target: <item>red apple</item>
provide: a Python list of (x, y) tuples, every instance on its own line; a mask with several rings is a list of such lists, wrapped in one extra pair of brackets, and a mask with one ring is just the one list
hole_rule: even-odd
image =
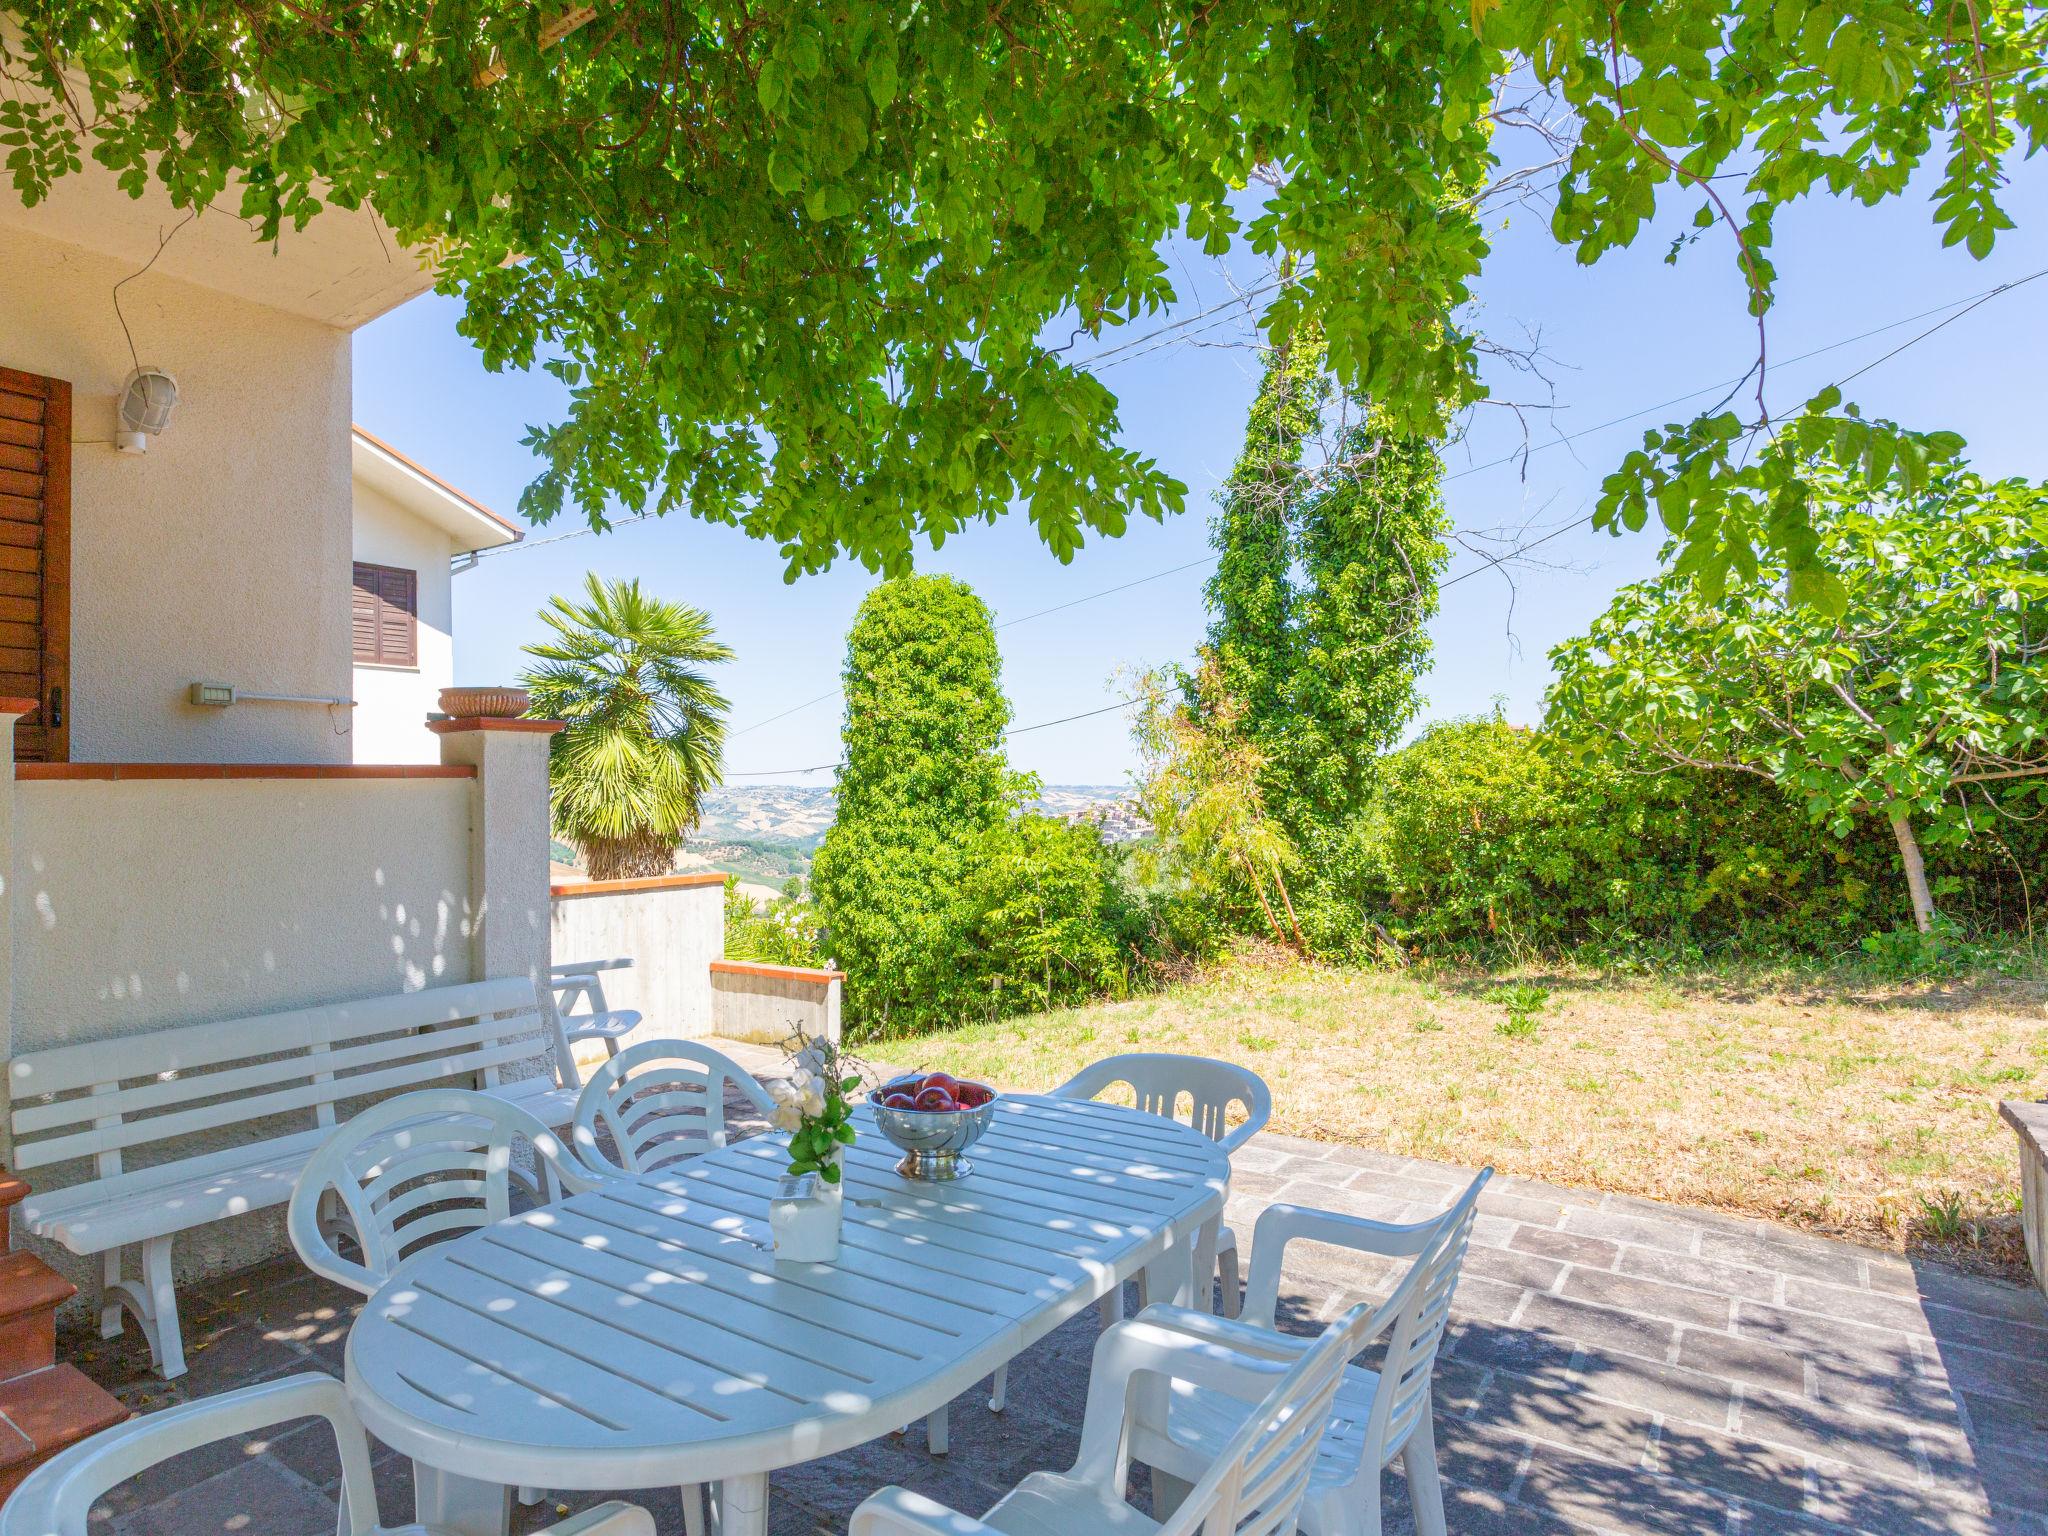
[(959, 1106), (952, 1094), (943, 1087), (928, 1082), (927, 1086), (915, 1096), (914, 1107), (920, 1111), (935, 1112), (956, 1110)]
[(941, 1071), (927, 1074), (924, 1079), (924, 1088), (941, 1088), (950, 1095), (956, 1095), (960, 1085), (958, 1080), (949, 1074)]
[(886, 1095), (881, 1101), (885, 1107), (900, 1110), (914, 1109), (916, 1106), (914, 1097), (909, 1092), (895, 1091)]

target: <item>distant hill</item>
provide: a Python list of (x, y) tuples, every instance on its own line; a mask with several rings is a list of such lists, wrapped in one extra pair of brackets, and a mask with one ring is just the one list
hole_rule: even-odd
[[(705, 796), (701, 826), (687, 839), (682, 864), (723, 868), (748, 881), (779, 888), (792, 877), (807, 879), (812, 855), (836, 814), (836, 792), (831, 789), (771, 785), (721, 788)], [(1094, 822), (1112, 842), (1141, 836), (1143, 831), (1129, 805), (1132, 791), (1124, 785), (1047, 786), (1030, 808), (1043, 814)]]

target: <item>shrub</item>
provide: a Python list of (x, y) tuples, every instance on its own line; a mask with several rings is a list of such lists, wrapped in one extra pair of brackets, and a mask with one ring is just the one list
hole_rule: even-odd
[(972, 851), (957, 913), (957, 929), (968, 942), (962, 968), (972, 976), (978, 1009), (988, 1015), (1043, 1009), (1081, 1001), (1098, 994), (1122, 995), (1128, 991), (1144, 928), (1142, 916), (1121, 881), (1113, 852), (1094, 829), (1039, 815), (1023, 815), (983, 835)]
[(808, 968), (822, 968), (827, 960), (819, 916), (811, 905), (799, 899), (786, 898), (770, 902), (765, 910), (756, 908), (752, 900), (739, 891), (737, 877), (728, 877), (725, 887), (724, 955), (731, 959)]
[[(1375, 919), (1402, 941), (1429, 950), (1484, 947), (1540, 954), (1591, 945), (1608, 953), (1839, 951), (1911, 917), (1896, 872), (1897, 850), (1881, 825), (1860, 827), (1838, 840), (1771, 785), (1742, 776), (1677, 771), (1640, 775), (1577, 765), (1545, 749), (1544, 735), (1491, 719), (1440, 724), (1383, 761), (1378, 791), (1367, 812), (1307, 858), (1329, 872), (1303, 925), (1323, 953), (1370, 953)], [(1972, 932), (2018, 931), (2030, 900), (2021, 871), (2043, 868), (2043, 824), (2011, 823), (1995, 846), (1947, 852), (1935, 883), (1947, 912)]]

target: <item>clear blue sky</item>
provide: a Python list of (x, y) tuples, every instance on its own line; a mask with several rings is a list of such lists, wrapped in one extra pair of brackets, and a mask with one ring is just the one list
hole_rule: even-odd
[[(1460, 528), (1540, 531), (1590, 512), (1600, 479), (1651, 423), (1685, 416), (1720, 393), (1556, 447), (1543, 444), (1742, 374), (1756, 341), (1727, 242), (1711, 233), (1668, 266), (1663, 253), (1690, 205), (1628, 249), (1587, 269), (1552, 241), (1540, 210), (1511, 210), (1479, 286), (1482, 328), (1509, 340), (1539, 329), (1558, 408), (1526, 416), (1535, 451), (1526, 465), (1485, 466), (1520, 446), (1523, 428), (1508, 410), (1481, 408), (1464, 440), (1447, 449), (1449, 511)], [(847, 625), (873, 578), (852, 563), (786, 586), (774, 547), (679, 516), (547, 545), (537, 541), (577, 526), (562, 519), (455, 581), (457, 681), (512, 681), (547, 596), (579, 587), (589, 568), (706, 608), (739, 659), (722, 671), (735, 731), (726, 762), (734, 783), (830, 783), (830, 774), (742, 776), (834, 761), (840, 716), (836, 697), (755, 729), (747, 728), (837, 687)], [(953, 540), (918, 564), (971, 582), (1003, 622), (1206, 557), (1211, 496), (1235, 457), (1259, 364), (1246, 327), (1232, 325), (1111, 367), (1100, 375), (1120, 396), (1126, 440), (1189, 485), (1188, 512), (1163, 524), (1137, 521), (1121, 539), (1094, 542), (1065, 567), (1044, 550), (1021, 513)], [(2008, 205), (2018, 224), (1983, 263), (1940, 245), (1923, 188), (1874, 210), (1835, 201), (1810, 202), (1781, 215), (1775, 248), (1779, 301), (1769, 321), (1772, 358), (1787, 359), (2048, 267), (2048, 170), (2016, 164)], [(357, 421), (508, 516), (533, 471), (522, 428), (559, 414), (560, 388), (545, 375), (491, 375), (456, 331), (457, 303), (429, 295), (356, 334), (354, 391)], [(1488, 712), (1497, 697), (1516, 721), (1539, 719), (1550, 647), (1584, 627), (1616, 587), (1655, 568), (1656, 533), (1612, 537), (1580, 528), (1551, 542), (1513, 584), (1485, 569), (1445, 591), (1424, 719)], [(1866, 413), (1963, 433), (1980, 472), (2047, 479), (2048, 277), (1993, 300), (1850, 385)], [(1110, 704), (1113, 669), (1189, 656), (1204, 630), (1202, 566), (1002, 631), (1005, 681), (1020, 727)], [(1012, 762), (1052, 783), (1120, 783), (1132, 762), (1120, 711), (1012, 738)], [(1773, 409), (1781, 410), (1934, 324), (1948, 310), (1771, 372)], [(1213, 304), (1266, 276), (1253, 258), (1226, 265), (1181, 255), (1182, 306), (1104, 339), (1104, 348)], [(1494, 370), (1503, 398), (1547, 399), (1536, 383)], [(1460, 552), (1451, 578), (1483, 564)]]

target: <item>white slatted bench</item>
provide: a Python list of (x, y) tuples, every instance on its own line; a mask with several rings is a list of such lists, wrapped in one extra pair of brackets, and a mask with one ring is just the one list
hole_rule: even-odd
[[(15, 1168), (24, 1171), (90, 1160), (81, 1180), (34, 1193), (17, 1208), (28, 1231), (84, 1255), (103, 1255), (102, 1334), (118, 1336), (124, 1307), (136, 1318), (166, 1379), (185, 1371), (172, 1274), (171, 1245), (179, 1232), (288, 1201), (300, 1169), (336, 1124), (373, 1099), (429, 1086), (471, 1086), (521, 1105), (553, 1128), (570, 1124), (580, 1083), (558, 1023), (530, 979), (471, 983), (119, 1037), (18, 1055), (9, 1064)], [(140, 1281), (123, 1279), (123, 1249), (140, 1247)], [(548, 1067), (538, 1075), (507, 1078), (506, 1069)]]

